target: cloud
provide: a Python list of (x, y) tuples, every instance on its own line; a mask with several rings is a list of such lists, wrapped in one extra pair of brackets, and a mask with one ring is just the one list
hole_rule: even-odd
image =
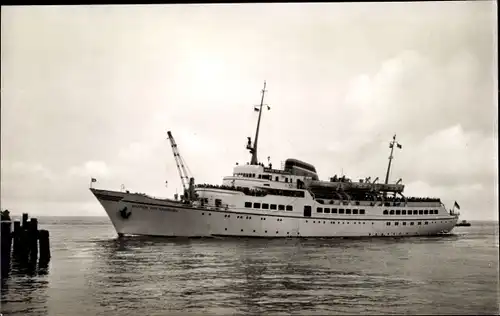
[(72, 167), (67, 171), (70, 176), (87, 177), (87, 178), (94, 177), (110, 177), (110, 171), (108, 167), (105, 162), (99, 161), (87, 161), (84, 165)]

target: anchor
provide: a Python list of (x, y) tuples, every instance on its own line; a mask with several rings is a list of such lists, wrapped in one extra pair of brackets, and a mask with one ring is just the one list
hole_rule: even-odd
[(124, 208), (119, 211), (122, 218), (124, 219), (128, 219), (130, 217), (131, 213), (130, 210), (128, 213), (127, 210), (127, 206), (124, 207)]

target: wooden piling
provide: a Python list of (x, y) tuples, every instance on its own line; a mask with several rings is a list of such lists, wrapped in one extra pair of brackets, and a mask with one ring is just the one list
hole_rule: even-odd
[(28, 229), (28, 215), (27, 213), (23, 213), (22, 216), (22, 229), (24, 230)]
[(21, 246), (22, 244), (20, 242), (21, 230), (22, 230), (20, 221), (14, 221), (14, 229), (12, 239), (13, 237), (13, 255), (16, 256), (18, 255), (21, 250)]
[[(2, 275), (9, 275), (11, 256), (13, 256), (17, 265), (23, 271), (32, 271), (26, 273), (31, 273), (36, 270), (37, 262), (38, 262), (39, 273), (47, 273), (48, 264), (51, 258), (49, 236), (48, 230), (38, 230), (38, 220), (32, 217), (28, 222), (28, 213), (22, 213), (22, 221), (14, 221), (14, 230), (12, 233), (12, 221), (3, 220), (1, 223), (1, 253)], [(2, 211), (2, 217), (4, 215)]]
[(10, 269), (11, 249), (12, 240), (11, 223), (10, 221), (1, 222), (0, 232), (1, 238), (1, 272), (2, 276), (7, 275)]
[(40, 230), (39, 233), (39, 242), (40, 252), (39, 263), (39, 267), (46, 267), (48, 264), (50, 260), (51, 256), (50, 250), (49, 231), (45, 230)]
[(32, 262), (36, 262), (38, 257), (38, 222), (36, 218), (32, 218), (29, 223), (28, 236), (29, 259)]

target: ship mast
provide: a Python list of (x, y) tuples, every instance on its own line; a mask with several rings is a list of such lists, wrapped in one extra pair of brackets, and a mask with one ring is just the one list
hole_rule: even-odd
[(391, 164), (393, 157), (394, 144), (395, 145), (401, 149), (402, 147), (402, 145), (397, 142), (396, 139), (396, 134), (394, 134), (393, 139), (390, 143), (389, 147), (391, 148), (391, 152), (390, 153), (388, 166), (386, 175), (385, 180), (385, 184), (388, 184), (389, 177)]
[[(257, 148), (259, 132), (262, 113), (262, 110), (265, 93), (268, 90), (265, 90), (266, 86), (266, 81), (264, 81), (264, 86), (262, 90), (262, 95), (260, 105), (259, 105), (253, 109), (255, 109), (255, 111), (259, 111), (259, 113), (256, 131), (253, 147), (251, 144), (251, 140), (249, 136), (248, 140), (248, 144), (247, 147), (252, 155), (250, 163), (252, 165), (257, 165), (258, 163), (257, 152)], [(268, 106), (267, 106), (269, 111), (270, 107)]]

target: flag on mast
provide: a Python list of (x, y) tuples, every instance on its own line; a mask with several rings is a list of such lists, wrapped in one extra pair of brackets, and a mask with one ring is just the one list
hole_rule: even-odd
[(91, 178), (91, 182), (97, 182), (97, 180), (95, 178)]
[(397, 142), (397, 146), (400, 150), (402, 147), (402, 145), (398, 143)]
[(455, 200), (454, 204), (454, 208), (455, 207), (460, 210), (460, 206), (459, 205)]

